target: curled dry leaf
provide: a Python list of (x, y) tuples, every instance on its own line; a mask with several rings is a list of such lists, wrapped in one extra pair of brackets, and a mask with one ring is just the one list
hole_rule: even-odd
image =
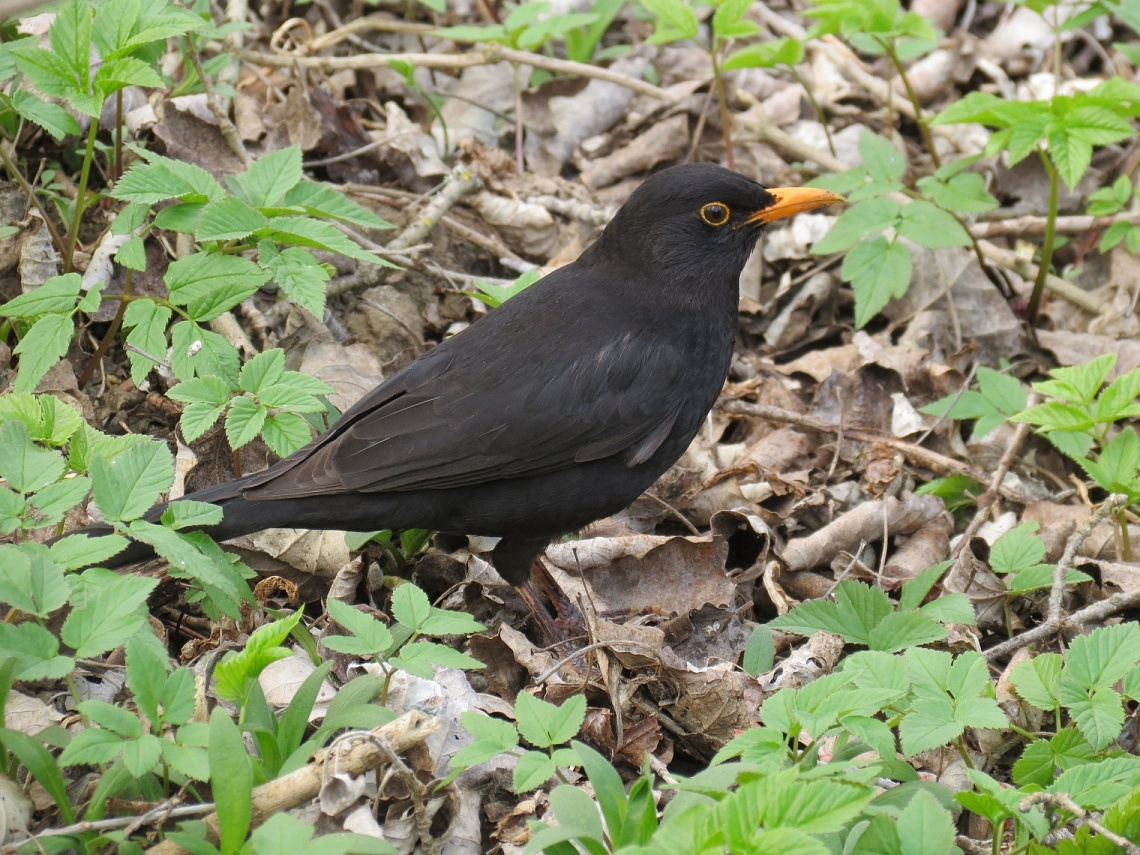
[(945, 559), (949, 554), (949, 541), (954, 529), (954, 520), (949, 512), (943, 512), (924, 524), (901, 545), (894, 549), (885, 563), (882, 576), (882, 585), (889, 590), (896, 590), (904, 582), (912, 578), (925, 569)]
[[(573, 575), (564, 578), (556, 576), (573, 599), (582, 588), (582, 579), (588, 584), (590, 598), (599, 610), (637, 611), (649, 608), (664, 614), (686, 612), (708, 603), (722, 606), (732, 604), (736, 586), (725, 575), (725, 564), (729, 554), (728, 541), (718, 536), (696, 537), (636, 535), (617, 538), (596, 538), (551, 546), (546, 553), (548, 561), (558, 570)], [(670, 585), (661, 585), (661, 579), (670, 579)]]
[(629, 143), (607, 156), (583, 165), (581, 180), (587, 186), (594, 189), (609, 186), (630, 175), (647, 171), (660, 164), (678, 160), (683, 157), (689, 146), (689, 121), (687, 115), (677, 114), (665, 120), (653, 123)]
[(836, 552), (845, 549), (852, 552), (862, 544), (876, 542), (887, 536), (912, 533), (945, 512), (945, 508), (940, 498), (903, 493), (900, 498), (889, 497), (883, 500), (863, 502), (828, 525), (805, 537), (790, 540), (784, 550), (783, 558), (789, 572), (813, 568), (827, 563)]
[[(634, 95), (631, 89), (607, 81), (592, 79), (577, 94), (545, 98), (528, 99), (525, 108), (527, 117), (525, 143), (526, 162), (530, 168), (543, 175), (560, 175), (577, 145), (589, 138), (609, 130), (626, 116)], [(645, 57), (633, 56), (619, 59), (611, 65), (611, 70), (641, 79), (648, 64)]]
[(496, 228), (511, 247), (522, 255), (537, 258), (548, 258), (557, 248), (559, 232), (555, 219), (546, 207), (500, 196), (488, 191), (482, 191), (469, 198), (469, 203), (486, 223)]

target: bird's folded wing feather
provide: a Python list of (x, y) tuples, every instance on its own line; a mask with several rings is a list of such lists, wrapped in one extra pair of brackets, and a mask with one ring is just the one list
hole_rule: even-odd
[(595, 459), (619, 456), (628, 467), (647, 461), (667, 437), (686, 403), (685, 365), (681, 352), (655, 338), (652, 347), (628, 332), (583, 334), (581, 329), (531, 338), (541, 343), (524, 363), (496, 345), (494, 314), (468, 330), (465, 349), (449, 348), (447, 341), (367, 395), (311, 446), (269, 469), (245, 488), (251, 498), (276, 499), (345, 493), (449, 488), (544, 474)]

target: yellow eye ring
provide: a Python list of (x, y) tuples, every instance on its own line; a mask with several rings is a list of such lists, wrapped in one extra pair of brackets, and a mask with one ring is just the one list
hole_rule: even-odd
[(702, 206), (700, 210), (700, 216), (703, 222), (710, 226), (719, 227), (726, 225), (729, 221), (731, 214), (730, 209), (724, 203), (716, 202), (712, 202)]

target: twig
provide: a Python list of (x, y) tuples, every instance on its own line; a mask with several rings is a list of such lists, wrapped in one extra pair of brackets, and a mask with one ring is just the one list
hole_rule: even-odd
[(1083, 822), (1095, 832), (1123, 849), (1129, 855), (1140, 855), (1140, 846), (1104, 826), (1088, 812), (1075, 802), (1066, 793), (1056, 793), (1036, 792), (1019, 801), (1018, 810), (1024, 813), (1029, 811), (1033, 806), (1041, 804), (1060, 809), (1070, 813)]
[[(320, 752), (310, 764), (292, 773), (257, 787), (253, 790), (251, 808), (251, 827), (257, 827), (272, 815), (307, 802), (318, 794), (324, 781), (325, 766), (333, 766), (336, 772), (357, 775), (377, 768), (388, 759), (388, 754), (370, 740), (359, 743), (340, 755), (334, 755), (330, 748)], [(413, 709), (395, 720), (370, 732), (378, 739), (383, 740), (392, 752), (401, 753), (426, 739), (439, 728), (439, 721)], [(151, 855), (180, 855), (187, 851), (168, 839), (146, 850)], [(208, 839), (216, 845), (219, 839), (217, 814), (213, 813), (204, 818)]]
[[(951, 558), (955, 558), (967, 545), (986, 518), (999, 496), (999, 488), (1020, 452), (1032, 426), (1026, 421), (1018, 424), (1006, 450), (1002, 457), (986, 491), (977, 500), (977, 507), (975, 515), (961, 536), (956, 546), (951, 553)], [(1027, 401), (1026, 408), (1036, 406), (1037, 396), (1033, 393)]]
[(1128, 500), (1123, 495), (1113, 494), (1089, 516), (1084, 525), (1071, 536), (1061, 557), (1054, 569), (1053, 580), (1046, 619), (1039, 625), (986, 651), (985, 656), (990, 661), (1005, 657), (1017, 650), (1045, 639), (1067, 628), (1080, 625), (1075, 622), (1076, 615), (1066, 621), (1062, 613), (1065, 577), (1072, 564), (1079, 549), (1099, 524), (1122, 508)]
[[(970, 233), (977, 238), (1019, 237), (1044, 234), (1047, 221), (1047, 217), (1031, 215), (974, 223), (969, 228)], [(1083, 234), (1093, 231), (1105, 230), (1120, 222), (1136, 225), (1140, 225), (1140, 211), (1118, 215), (1092, 216), (1085, 215), (1061, 216), (1056, 219), (1055, 232), (1061, 234)]]
[[(402, 232), (387, 244), (387, 252), (401, 252), (424, 241), (443, 216), (463, 197), (482, 188), (482, 180), (468, 167), (461, 164), (453, 168), (439, 189), (429, 200), (421, 212), (415, 215)], [(360, 270), (353, 276), (344, 277), (329, 284), (328, 293), (330, 297), (372, 286), (377, 283), (384, 274), (384, 267), (369, 266)]]
[[(843, 426), (842, 431), (844, 438), (862, 442), (886, 445), (899, 451), (911, 462), (926, 466), (939, 472), (965, 475), (985, 484), (990, 475), (976, 467), (911, 443), (893, 437)], [(724, 412), (753, 416), (776, 422), (791, 424), (827, 433), (840, 433), (841, 426), (772, 406), (732, 400), (719, 402), (718, 408)], [(1002, 486), (998, 488), (1001, 495), (1010, 500), (1022, 504), (1029, 504), (1032, 499), (1012, 489)]]
[(231, 149), (248, 169), (251, 159), (236, 128), (228, 115), (228, 110), (222, 105), (217, 96), (211, 79), (204, 70), (201, 59), (190, 38), (185, 36), (182, 40), (183, 55), (188, 58), (194, 68), (206, 96), (207, 104), (218, 124), (219, 131)]
[(71, 825), (42, 830), (34, 837), (41, 838), (76, 835), (94, 831), (104, 831), (127, 827), (133, 824), (141, 826), (156, 822), (164, 822), (170, 819), (199, 816), (213, 812), (215, 808), (214, 803), (205, 803), (172, 807), (164, 802), (140, 816), (125, 816), (75, 823)]
[(459, 70), (475, 66), (496, 64), (503, 61), (531, 66), (555, 73), (611, 82), (669, 104), (674, 104), (682, 101), (682, 96), (634, 77), (609, 69), (490, 44), (477, 48), (468, 49), (461, 54), (408, 53), (388, 54), (364, 54), (342, 57), (321, 57), (286, 54), (277, 55), (247, 50), (237, 51), (240, 60), (257, 64), (281, 67), (315, 68), (331, 72), (344, 69), (365, 70), (385, 67), (394, 62), (403, 62), (416, 67), (447, 70)]

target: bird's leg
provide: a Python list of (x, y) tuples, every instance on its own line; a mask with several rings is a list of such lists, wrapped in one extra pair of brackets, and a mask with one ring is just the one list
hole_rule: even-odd
[(537, 625), (545, 643), (549, 645), (564, 645), (567, 639), (564, 632), (543, 602), (539, 591), (531, 577), (515, 586), (515, 590), (529, 610)]
[(531, 568), (532, 577), (551, 600), (558, 618), (559, 625), (569, 625), (576, 630), (581, 631), (585, 625), (584, 619), (579, 609), (570, 599), (550, 573), (539, 556), (534, 559)]

